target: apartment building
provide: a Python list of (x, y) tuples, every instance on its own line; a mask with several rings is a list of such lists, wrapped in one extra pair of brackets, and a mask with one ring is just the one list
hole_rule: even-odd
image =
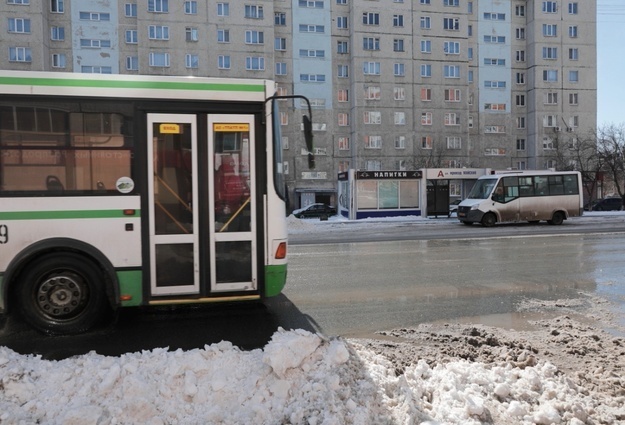
[(301, 130), (301, 101), (284, 101), (283, 138), (291, 208), (313, 201), (336, 204), (337, 173), (353, 168), (363, 170), (412, 170), (424, 167), (525, 168), (559, 168), (563, 157), (560, 151), (596, 125), (596, 0), (252, 0), (248, 1), (182, 0), (112, 1), (90, 0), (3, 0), (0, 4), (0, 69), (73, 72), (234, 77), (276, 79), (281, 94), (303, 94), (312, 101), (317, 169), (309, 170)]

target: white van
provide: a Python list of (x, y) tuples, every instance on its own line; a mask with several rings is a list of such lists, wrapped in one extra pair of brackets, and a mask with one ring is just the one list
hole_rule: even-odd
[(559, 225), (570, 217), (582, 216), (583, 212), (583, 201), (581, 173), (573, 171), (559, 172), (544, 170), (540, 171), (530, 171), (508, 172), (483, 176), (479, 178), (466, 199), (459, 204), (457, 216), (459, 220), (465, 224), (481, 223), (486, 228), (500, 222), (516, 222), (527, 221), (532, 223), (545, 220), (550, 224)]

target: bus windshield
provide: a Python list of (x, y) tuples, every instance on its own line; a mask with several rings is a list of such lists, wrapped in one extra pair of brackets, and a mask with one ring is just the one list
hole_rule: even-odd
[(468, 199), (487, 199), (490, 195), (497, 182), (496, 177), (491, 179), (479, 179), (473, 187), (471, 191), (468, 196)]

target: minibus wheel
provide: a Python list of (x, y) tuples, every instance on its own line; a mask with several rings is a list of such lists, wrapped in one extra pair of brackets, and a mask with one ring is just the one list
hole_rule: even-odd
[(481, 224), (485, 227), (491, 227), (495, 225), (496, 221), (496, 216), (492, 213), (487, 213), (482, 217)]
[(564, 213), (563, 213), (560, 211), (556, 211), (553, 215), (551, 220), (548, 220), (548, 223), (554, 225), (561, 225), (564, 221), (565, 218)]
[(106, 310), (106, 297), (102, 272), (92, 261), (78, 254), (69, 252), (65, 253), (46, 254), (29, 265), (19, 282), (18, 297), (22, 318), (36, 329), (45, 333), (54, 334), (74, 334), (86, 331), (92, 327), (103, 318)]

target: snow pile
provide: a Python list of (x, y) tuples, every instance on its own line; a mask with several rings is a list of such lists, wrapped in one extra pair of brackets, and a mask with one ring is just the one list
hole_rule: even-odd
[[(91, 353), (59, 361), (46, 361), (37, 356), (22, 356), (5, 347), (0, 347), (0, 424), (36, 423), (74, 425), (135, 424), (299, 424), (322, 425), (363, 424), (479, 424), (484, 423), (511, 424), (585, 424), (590, 416), (597, 420), (596, 406), (586, 390), (575, 385), (550, 364), (541, 362), (524, 368), (470, 362), (462, 360), (432, 365), (417, 359), (397, 377), (395, 367), (384, 357), (355, 342), (351, 344), (341, 339), (329, 339), (303, 330), (287, 331), (279, 329), (263, 350), (243, 351), (228, 342), (208, 345), (202, 349), (169, 351), (165, 348), (111, 357)], [(608, 413), (605, 407), (598, 423), (615, 423), (616, 413)], [(615, 406), (622, 405), (623, 400), (615, 400)]]

